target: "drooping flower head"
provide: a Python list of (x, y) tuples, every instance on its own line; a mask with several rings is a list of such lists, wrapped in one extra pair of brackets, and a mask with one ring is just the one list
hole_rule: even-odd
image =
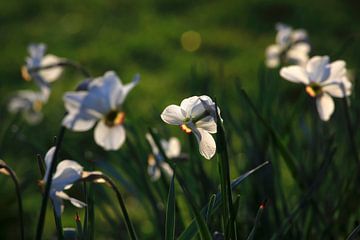
[(216, 144), (214, 138), (210, 135), (217, 132), (216, 115), (215, 104), (210, 97), (204, 95), (202, 96), (195, 96), (188, 98), (184, 99), (179, 106), (175, 105), (171, 105), (165, 108), (161, 115), (162, 120), (167, 123), (173, 125), (178, 125), (185, 133), (189, 134), (193, 133), (198, 141), (200, 154), (207, 159), (211, 159), (214, 155), (216, 151)]
[[(50, 197), (53, 203), (56, 214), (60, 216), (64, 208), (63, 204), (63, 200), (67, 200), (71, 202), (75, 206), (81, 208), (87, 205), (86, 204), (74, 198), (69, 197), (64, 191), (71, 188), (74, 183), (80, 179), (82, 175), (83, 167), (76, 162), (71, 160), (64, 160), (59, 163), (53, 176), (50, 191)], [(45, 157), (46, 171), (43, 180), (44, 185), (49, 175), (51, 162), (53, 158), (55, 147), (52, 147), (47, 153)]]
[(94, 133), (95, 142), (106, 150), (118, 150), (125, 141), (126, 133), (123, 125), (125, 118), (125, 113), (122, 108), (122, 106), (127, 95), (138, 83), (141, 77), (137, 74), (131, 83), (123, 85), (119, 78), (112, 70), (104, 74), (104, 76), (94, 79), (87, 87), (88, 91), (67, 92), (64, 96), (65, 107), (68, 113), (63, 120), (62, 124), (69, 129), (76, 131), (86, 131), (93, 127), (97, 123)]
[(24, 118), (28, 123), (32, 124), (36, 124), (41, 121), (43, 117), (42, 111), (43, 105), (48, 101), (48, 95), (44, 95), (43, 92), (37, 92), (29, 90), (23, 90), (18, 92), (12, 97), (11, 97), (8, 103), (8, 111), (14, 114), (21, 113)]
[(352, 85), (347, 76), (346, 65), (344, 61), (340, 60), (330, 63), (329, 62), (329, 56), (313, 56), (304, 67), (300, 66), (295, 66), (283, 67), (280, 72), (280, 75), (285, 79), (292, 82), (304, 84), (306, 92), (312, 97), (316, 98), (316, 105), (320, 118), (324, 121), (328, 121), (333, 113), (335, 107), (332, 97), (341, 98), (351, 95), (351, 87)]
[(26, 65), (22, 67), (22, 75), (25, 80), (29, 80), (33, 79), (40, 88), (45, 94), (49, 94), (50, 83), (58, 79), (64, 69), (60, 66), (57, 66), (46, 69), (40, 70), (36, 70), (37, 68), (46, 66), (55, 65), (62, 61), (62, 59), (54, 55), (50, 54), (45, 54), (46, 49), (46, 45), (42, 43), (38, 44), (29, 44), (28, 50), (29, 56), (25, 58)]
[(304, 65), (309, 58), (310, 46), (308, 43), (308, 36), (305, 30), (301, 29), (297, 29), (293, 30), (290, 26), (280, 23), (279, 22), (276, 26), (277, 33), (275, 41), (275, 44), (268, 46), (265, 52), (266, 58), (266, 65), (270, 68), (274, 68), (278, 66), (283, 62), (300, 65)]
[[(60, 216), (63, 211), (63, 200), (67, 200), (71, 202), (75, 206), (79, 208), (86, 206), (86, 204), (78, 200), (67, 195), (64, 191), (70, 189), (74, 183), (82, 179), (88, 178), (91, 174), (97, 175), (101, 175), (102, 173), (97, 171), (89, 172), (84, 171), (82, 166), (75, 161), (71, 160), (64, 160), (58, 163), (55, 173), (53, 175), (50, 190), (50, 197), (53, 203), (56, 214)], [(44, 185), (45, 184), (50, 173), (50, 167), (53, 157), (55, 151), (55, 147), (52, 147), (46, 154), (45, 159), (46, 171), (43, 179), (40, 184)], [(96, 182), (104, 182), (100, 180)]]
[[(147, 133), (146, 138), (150, 145), (152, 150), (152, 154), (149, 154), (148, 159), (148, 173), (153, 181), (158, 180), (161, 175), (160, 167), (170, 178), (173, 174), (173, 170), (169, 164), (165, 162), (164, 157), (161, 153), (156, 144), (151, 134)], [(171, 137), (168, 141), (162, 138), (160, 141), (161, 146), (164, 151), (167, 158), (169, 159), (173, 159), (180, 156), (181, 152), (181, 145), (179, 140), (175, 137)]]

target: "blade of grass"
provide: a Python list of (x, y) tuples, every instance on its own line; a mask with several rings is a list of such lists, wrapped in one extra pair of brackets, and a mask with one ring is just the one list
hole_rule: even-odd
[(265, 203), (261, 203), (261, 205), (260, 205), (256, 216), (254, 225), (247, 239), (248, 240), (253, 240), (254, 238), (256, 229), (260, 221), (260, 219), (264, 210), (265, 206)]
[(279, 136), (272, 126), (263, 118), (249, 97), (246, 92), (242, 89), (240, 89), (240, 92), (244, 99), (248, 104), (262, 124), (269, 133), (280, 153), (283, 157), (288, 168), (289, 169), (292, 176), (300, 187), (302, 189), (304, 189), (305, 185), (303, 180), (301, 179), (300, 175), (297, 170), (296, 160), (292, 154), (289, 151), (285, 145), (281, 140)]
[(212, 194), (209, 201), (207, 206), (208, 206), (206, 210), (205, 219), (208, 225), (210, 218), (210, 214), (214, 207), (216, 196), (216, 194)]
[(165, 232), (165, 240), (173, 240), (175, 235), (175, 189), (174, 185), (175, 171), (174, 172), (171, 181), (168, 195), (166, 213)]
[[(223, 210), (223, 224), (224, 228), (225, 240), (230, 238), (235, 239), (235, 227), (233, 222), (231, 222), (231, 214), (233, 211), (232, 195), (232, 191), (230, 183), (230, 173), (229, 160), (227, 148), (227, 143), (224, 130), (223, 124), (218, 111), (217, 102), (215, 101), (216, 116), (217, 128), (217, 132), (216, 136), (218, 163), (219, 169), (220, 183), (220, 187), (223, 199), (224, 199)], [(228, 232), (227, 228), (228, 224), (230, 228)]]
[[(195, 219), (193, 219), (191, 223), (189, 225), (181, 234), (178, 238), (178, 240), (186, 240), (191, 239), (195, 236), (198, 231), (198, 227), (195, 221)], [(232, 181), (231, 186), (232, 189), (234, 189), (248, 177), (260, 169), (270, 163), (268, 162), (264, 162), (258, 166), (242, 175)], [(216, 195), (212, 210), (209, 214), (209, 216), (213, 215), (219, 208), (223, 202), (222, 197), (220, 192), (217, 192)], [(207, 210), (209, 206), (208, 207), (208, 204), (202, 208), (201, 213), (203, 215), (205, 215)]]
[(347, 240), (354, 240), (358, 239), (360, 230), (360, 225), (358, 225), (350, 234), (346, 239)]

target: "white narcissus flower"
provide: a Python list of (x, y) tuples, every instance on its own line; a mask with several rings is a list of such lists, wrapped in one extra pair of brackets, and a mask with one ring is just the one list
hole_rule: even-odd
[[(155, 143), (154, 139), (152, 138), (151, 134), (147, 133), (146, 137), (152, 149), (152, 154), (149, 155), (148, 160), (148, 173), (153, 181), (158, 180), (161, 174), (159, 167), (170, 177), (173, 175), (173, 170), (169, 164), (165, 161), (163, 156)], [(181, 145), (179, 140), (175, 137), (171, 137), (168, 141), (162, 138), (160, 141), (161, 146), (164, 151), (167, 158), (172, 159), (180, 156), (181, 152)]]
[(27, 80), (33, 79), (42, 90), (48, 89), (50, 85), (48, 84), (58, 79), (61, 74), (63, 70), (63, 67), (59, 66), (48, 68), (50, 69), (45, 69), (37, 71), (33, 71), (30, 69), (35, 69), (41, 67), (53, 65), (60, 63), (63, 59), (51, 54), (45, 54), (46, 49), (46, 45), (42, 43), (38, 44), (30, 44), (28, 48), (29, 55), (26, 59), (26, 65), (22, 67), (22, 74), (24, 79)]
[[(64, 191), (72, 187), (75, 182), (82, 178), (83, 167), (75, 161), (69, 160), (63, 160), (58, 164), (55, 172), (52, 178), (52, 182), (50, 190), (50, 197), (53, 203), (56, 214), (60, 216), (64, 208), (63, 204), (63, 200), (67, 200), (71, 202), (75, 206), (81, 208), (87, 205), (86, 204), (74, 198), (69, 197)], [(45, 157), (46, 171), (43, 180), (45, 184), (49, 174), (51, 162), (53, 158), (55, 147), (52, 147), (47, 153)]]
[(340, 60), (330, 63), (329, 62), (329, 56), (316, 56), (311, 58), (305, 66), (295, 66), (283, 67), (280, 72), (280, 75), (285, 79), (292, 82), (305, 84), (306, 88), (306, 92), (312, 97), (316, 97), (316, 105), (320, 118), (324, 121), (328, 121), (333, 113), (335, 106), (332, 97), (342, 98), (350, 95), (352, 85), (347, 76), (346, 65), (344, 61)]
[(86, 131), (93, 127), (97, 123), (94, 133), (95, 142), (106, 150), (116, 150), (120, 148), (125, 141), (126, 135), (123, 125), (125, 118), (125, 114), (122, 110), (122, 105), (127, 95), (138, 83), (140, 79), (140, 75), (136, 75), (132, 82), (124, 85), (122, 83), (114, 71), (108, 71), (103, 76), (95, 79), (89, 83), (87, 91), (67, 92), (64, 96), (65, 107), (68, 113), (63, 120), (62, 123), (65, 127), (74, 131)]
[(13, 97), (11, 97), (8, 103), (8, 111), (12, 113), (21, 113), (24, 118), (27, 122), (31, 124), (35, 124), (39, 123), (42, 119), (43, 115), (41, 111), (43, 106), (47, 101), (47, 95), (45, 95), (41, 92), (37, 92), (29, 90), (18, 91)]
[(271, 45), (267, 47), (265, 53), (266, 61), (266, 66), (270, 68), (274, 68), (280, 65), (281, 61), (287, 62), (292, 64), (303, 65), (306, 63), (309, 58), (310, 46), (307, 42), (308, 38), (306, 31), (302, 29), (293, 30), (290, 26), (280, 23), (276, 25), (277, 34), (276, 37), (276, 43)]
[[(75, 161), (71, 160), (64, 160), (58, 163), (56, 170), (52, 177), (52, 181), (50, 189), (50, 197), (53, 203), (54, 208), (57, 215), (60, 216), (63, 211), (63, 200), (67, 200), (71, 202), (75, 206), (79, 208), (86, 206), (86, 204), (74, 198), (68, 196), (64, 191), (70, 189), (74, 183), (81, 179), (85, 179), (92, 175), (101, 176), (103, 173), (96, 171), (90, 171), (92, 172), (83, 171), (83, 167)], [(44, 186), (50, 173), (50, 168), (53, 158), (55, 150), (55, 147), (51, 147), (46, 154), (45, 159), (46, 170), (42, 183)], [(101, 179), (93, 179), (94, 182), (102, 183), (105, 182)]]
[(182, 130), (188, 134), (193, 133), (198, 141), (200, 154), (207, 159), (211, 159), (214, 155), (216, 151), (216, 144), (214, 139), (211, 134), (217, 133), (217, 130), (215, 104), (210, 97), (204, 95), (202, 96), (195, 96), (185, 99), (181, 102), (180, 106), (175, 105), (171, 105), (165, 108), (161, 115), (162, 120), (167, 123), (172, 125), (176, 125), (180, 126)]

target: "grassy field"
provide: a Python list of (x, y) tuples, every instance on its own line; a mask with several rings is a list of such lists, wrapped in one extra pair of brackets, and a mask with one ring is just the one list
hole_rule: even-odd
[[(102, 76), (107, 70), (115, 70), (124, 83), (130, 82), (136, 73), (140, 73), (142, 79), (125, 101), (127, 141), (119, 151), (106, 151), (95, 144), (92, 130), (84, 133), (66, 132), (58, 159), (77, 159), (85, 168), (100, 170), (110, 176), (120, 188), (139, 239), (160, 239), (164, 238), (166, 208), (170, 179), (152, 182), (147, 173), (147, 158), (151, 150), (144, 136), (152, 128), (160, 138), (179, 137), (183, 152), (189, 154), (190, 159), (176, 164), (179, 175), (183, 177), (198, 209), (208, 203), (211, 196), (219, 190), (218, 164), (222, 159), (221, 154), (209, 161), (201, 157), (197, 150), (196, 142), (178, 129), (163, 122), (159, 116), (166, 106), (180, 103), (182, 99), (195, 95), (208, 95), (217, 100), (223, 117), (229, 154), (230, 178), (234, 179), (267, 160), (271, 163), (247, 178), (233, 190), (234, 205), (238, 207), (235, 218), (238, 239), (247, 239), (256, 222), (255, 239), (345, 239), (359, 224), (359, 177), (358, 160), (360, 105), (358, 98), (358, 69), (360, 65), (360, 16), (358, 12), (360, 5), (357, 1), (309, 1), (262, 0), (230, 1), (129, 1), (35, 1), (1, 1), (0, 6), (0, 43), (2, 47), (0, 63), (0, 158), (14, 169), (20, 182), (25, 213), (25, 238), (34, 238), (42, 197), (38, 182), (41, 178), (37, 162), (37, 154), (44, 155), (54, 143), (54, 138), (58, 133), (65, 110), (62, 96), (67, 91), (72, 91), (84, 77), (73, 69), (66, 69), (58, 81), (54, 82), (49, 102), (43, 107), (44, 119), (38, 125), (29, 125), (18, 115), (10, 114), (7, 110), (8, 99), (19, 89), (36, 89), (35, 83), (23, 81), (20, 73), (29, 43), (47, 43), (47, 52), (78, 62), (87, 69), (93, 77)], [(347, 105), (343, 99), (337, 99), (335, 111), (330, 121), (324, 123), (319, 119), (313, 99), (306, 95), (303, 87), (281, 79), (278, 69), (267, 69), (264, 64), (266, 47), (275, 41), (275, 25), (278, 21), (307, 30), (312, 48), (310, 55), (328, 55), (333, 60), (341, 59), (346, 61), (347, 67), (354, 74), (352, 94)], [(94, 239), (128, 239), (125, 224), (115, 196), (108, 187), (97, 184), (89, 184), (94, 208)], [(16, 199), (13, 184), (8, 177), (0, 175), (0, 239), (14, 239), (18, 237), (19, 228)], [(194, 214), (187, 202), (180, 185), (175, 183), (176, 211), (175, 237), (180, 236), (194, 218)], [(74, 215), (78, 212), (83, 223), (85, 211), (66, 202), (61, 224), (65, 227), (75, 227)], [(197, 32), (201, 38), (199, 48), (193, 52), (187, 51), (181, 41), (183, 34), (191, 30)], [(221, 209), (208, 218), (210, 233), (223, 232)], [(57, 233), (50, 206), (47, 211), (44, 239), (49, 239)], [(78, 184), (69, 191), (70, 195), (86, 201), (82, 186)], [(260, 217), (256, 218), (259, 207), (265, 199), (267, 204)]]

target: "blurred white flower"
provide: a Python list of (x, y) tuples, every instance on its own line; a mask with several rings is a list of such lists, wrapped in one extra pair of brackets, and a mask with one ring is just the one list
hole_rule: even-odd
[(51, 54), (45, 54), (46, 49), (46, 45), (42, 43), (38, 44), (30, 44), (28, 47), (28, 51), (29, 55), (26, 59), (26, 65), (22, 67), (22, 74), (24, 79), (27, 80), (33, 79), (43, 92), (50, 88), (49, 82), (50, 83), (58, 79), (61, 74), (63, 70), (63, 67), (57, 66), (46, 69), (35, 71), (37, 70), (31, 70), (41, 67), (59, 64), (63, 59)]
[(329, 56), (316, 56), (311, 58), (305, 66), (295, 66), (283, 67), (280, 72), (280, 74), (283, 78), (292, 82), (306, 84), (306, 91), (311, 97), (315, 97), (317, 109), (321, 119), (325, 121), (329, 120), (335, 108), (332, 97), (342, 98), (350, 95), (352, 85), (347, 76), (346, 63), (341, 60), (329, 63)]
[[(149, 155), (148, 160), (148, 173), (153, 181), (158, 180), (161, 174), (160, 167), (170, 178), (173, 174), (173, 170), (169, 164), (165, 162), (164, 157), (159, 150), (152, 137), (151, 134), (147, 133), (146, 137), (152, 149), (152, 154)], [(168, 141), (164, 139), (161, 139), (160, 143), (165, 154), (168, 159), (172, 159), (180, 156), (181, 152), (181, 145), (179, 140), (175, 137), (171, 137)]]
[(35, 124), (39, 123), (42, 119), (43, 115), (41, 111), (44, 105), (48, 99), (48, 94), (44, 95), (43, 92), (37, 92), (29, 90), (18, 91), (13, 97), (11, 97), (8, 103), (8, 111), (15, 114), (20, 112), (24, 118), (27, 122), (31, 124)]
[(123, 85), (115, 72), (109, 71), (104, 74), (104, 76), (94, 79), (88, 86), (88, 91), (67, 92), (64, 96), (65, 107), (68, 112), (62, 122), (64, 126), (74, 131), (86, 131), (93, 127), (97, 122), (97, 126), (95, 127), (94, 136), (96, 143), (106, 150), (116, 150), (120, 148), (125, 141), (126, 135), (123, 125), (125, 118), (125, 114), (122, 110), (122, 105), (127, 95), (138, 83), (140, 79), (140, 75), (136, 75), (131, 83)]
[[(55, 172), (52, 178), (52, 182), (50, 190), (50, 197), (53, 203), (54, 208), (57, 215), (60, 216), (62, 212), (64, 207), (63, 200), (67, 200), (71, 202), (75, 206), (81, 208), (87, 205), (86, 204), (74, 198), (69, 197), (64, 191), (71, 188), (73, 184), (77, 181), (82, 178), (83, 167), (76, 162), (71, 160), (63, 160), (58, 164)], [(45, 157), (46, 170), (45, 175), (43, 179), (43, 183), (45, 184), (48, 177), (50, 168), (51, 162), (53, 158), (55, 147), (52, 147), (47, 153)]]
[(276, 43), (271, 45), (267, 47), (265, 53), (266, 61), (266, 66), (270, 68), (274, 68), (280, 65), (282, 61), (293, 64), (303, 65), (307, 62), (309, 58), (310, 46), (307, 42), (308, 38), (306, 31), (302, 29), (293, 30), (290, 26), (280, 23), (276, 25), (277, 34), (276, 37)]
[[(95, 171), (90, 172), (84, 171), (82, 166), (75, 161), (71, 160), (64, 160), (58, 163), (55, 173), (53, 174), (51, 186), (50, 191), (50, 197), (53, 203), (56, 214), (60, 216), (63, 211), (63, 200), (67, 200), (71, 202), (75, 206), (79, 208), (86, 206), (86, 204), (74, 198), (69, 197), (64, 191), (70, 189), (74, 183), (81, 179), (86, 179), (94, 175), (98, 176), (103, 174), (101, 172)], [(46, 171), (42, 183), (44, 185), (50, 173), (50, 167), (53, 157), (55, 151), (55, 147), (51, 147), (46, 154), (45, 159)], [(105, 182), (101, 179), (93, 179), (94, 182), (102, 183)]]
[(216, 133), (217, 131), (216, 117), (215, 104), (210, 97), (204, 95), (202, 96), (195, 96), (185, 99), (181, 102), (180, 106), (175, 105), (171, 105), (165, 108), (161, 115), (162, 120), (167, 123), (173, 125), (178, 125), (182, 130), (188, 134), (193, 133), (198, 141), (200, 154), (207, 159), (211, 159), (214, 155), (216, 151), (216, 144), (211, 134)]

